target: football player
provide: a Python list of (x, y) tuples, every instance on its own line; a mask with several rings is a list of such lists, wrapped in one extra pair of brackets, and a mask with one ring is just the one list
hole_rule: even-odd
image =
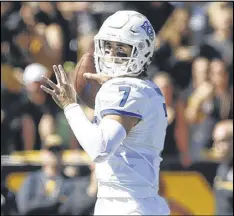
[(163, 149), (167, 123), (167, 116), (164, 98), (159, 88), (145, 77), (147, 68), (151, 62), (155, 44), (155, 33), (148, 19), (140, 13), (133, 11), (119, 11), (106, 19), (98, 33), (94, 38), (95, 46), (94, 58), (97, 74), (85, 74), (86, 78), (104, 82), (96, 96), (95, 105), (95, 120), (94, 125), (89, 121), (76, 100), (74, 92), (61, 65), (53, 67), (58, 83), (57, 85), (46, 78), (43, 79), (54, 89), (42, 87), (47, 93), (51, 94), (56, 103), (63, 109), (70, 126), (79, 142), (95, 164), (98, 183), (98, 197), (95, 209), (95, 215), (169, 215), (170, 211), (164, 199), (158, 195), (160, 163), (162, 159), (160, 155)]

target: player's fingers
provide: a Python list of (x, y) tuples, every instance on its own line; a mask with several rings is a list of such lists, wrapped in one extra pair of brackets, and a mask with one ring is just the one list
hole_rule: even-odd
[(50, 89), (45, 87), (46, 86), (41, 85), (41, 87), (40, 85), (41, 89), (52, 96), (55, 96), (55, 92), (54, 91)]
[(98, 74), (87, 73), (84, 73), (83, 76), (84, 77), (88, 79), (92, 79), (96, 80), (99, 78), (96, 76), (94, 76)]
[(55, 65), (53, 65), (53, 70), (54, 70), (57, 81), (57, 82), (61, 87), (62, 83), (62, 78), (57, 66)]
[(57, 92), (59, 91), (59, 90), (58, 86), (49, 79), (43, 75), (42, 78), (44, 82), (45, 82)]
[(67, 83), (68, 85), (69, 81), (67, 75), (62, 66), (63, 65), (58, 65), (58, 68), (60, 72), (62, 79), (63, 83)]

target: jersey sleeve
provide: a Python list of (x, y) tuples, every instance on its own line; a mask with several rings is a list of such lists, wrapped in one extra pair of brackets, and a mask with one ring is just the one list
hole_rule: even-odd
[(141, 92), (137, 86), (115, 83), (109, 83), (107, 84), (102, 86), (99, 93), (99, 105), (101, 117), (103, 117), (106, 115), (124, 115), (134, 117), (141, 119), (143, 119), (146, 102), (146, 97)]

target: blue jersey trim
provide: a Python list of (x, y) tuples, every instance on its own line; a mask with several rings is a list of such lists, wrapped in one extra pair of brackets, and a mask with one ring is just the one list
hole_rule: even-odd
[(125, 115), (138, 118), (141, 119), (142, 119), (142, 115), (130, 112), (120, 110), (112, 109), (108, 109), (101, 111), (101, 117), (104, 117), (106, 115), (112, 115), (110, 114), (119, 115)]

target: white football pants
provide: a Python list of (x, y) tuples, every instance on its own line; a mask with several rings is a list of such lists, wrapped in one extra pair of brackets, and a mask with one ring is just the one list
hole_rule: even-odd
[(149, 198), (138, 198), (134, 199), (130, 198), (98, 198), (95, 207), (94, 215), (169, 215), (170, 211), (168, 206), (166, 202), (162, 197), (158, 196), (159, 197)]

